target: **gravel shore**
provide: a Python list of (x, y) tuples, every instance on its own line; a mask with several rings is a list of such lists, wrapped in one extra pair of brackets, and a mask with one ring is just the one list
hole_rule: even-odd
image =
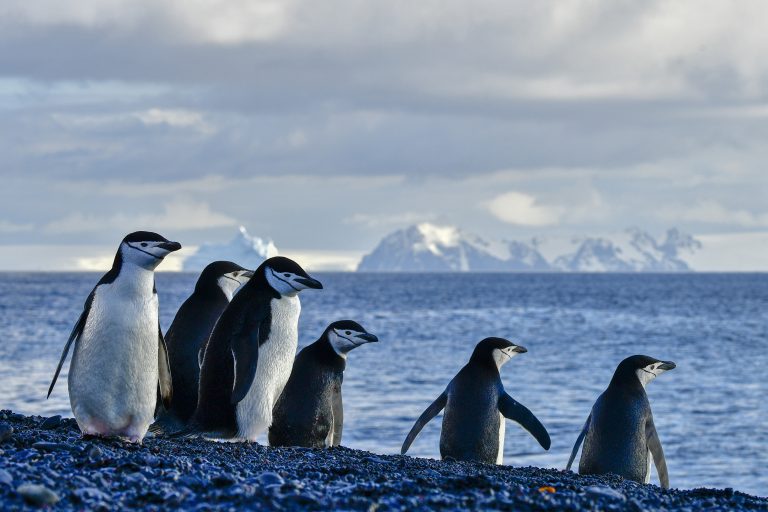
[(27, 417), (7, 411), (0, 411), (0, 509), (19, 510), (48, 505), (58, 510), (175, 509), (200, 510), (224, 509), (389, 510), (439, 509), (556, 510), (633, 510), (759, 510), (768, 511), (768, 500), (727, 489), (663, 490), (653, 485), (642, 485), (613, 476), (585, 477), (559, 470), (441, 461), (372, 453), (344, 448), (316, 450), (147, 437), (142, 445), (132, 445), (115, 440), (82, 439), (73, 419)]

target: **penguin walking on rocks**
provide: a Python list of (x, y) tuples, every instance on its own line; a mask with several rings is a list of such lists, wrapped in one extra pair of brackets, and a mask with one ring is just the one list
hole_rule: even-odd
[(534, 437), (545, 450), (549, 450), (551, 442), (548, 432), (531, 411), (516, 401), (505, 392), (499, 373), (500, 367), (518, 354), (528, 352), (525, 348), (502, 338), (492, 337), (483, 340), (477, 344), (469, 361), (450, 382), (443, 393), (423, 412), (407, 436), (402, 446), (401, 454), (405, 454), (422, 428), (445, 407), (440, 440), (440, 452), (443, 459), (451, 458), (458, 460), (503, 464), (505, 417), (516, 421)]
[(83, 435), (114, 436), (133, 442), (141, 442), (154, 416), (158, 388), (163, 401), (168, 407), (172, 396), (172, 383), (167, 350), (158, 321), (158, 299), (155, 287), (154, 270), (168, 254), (181, 248), (179, 243), (170, 241), (156, 233), (141, 231), (128, 234), (120, 244), (112, 267), (99, 281), (87, 298), (84, 309), (71, 333), (62, 353), (48, 392), (49, 397), (73, 342), (74, 352), (68, 378), (69, 395), (72, 411)]
[(248, 283), (241, 288), (221, 315), (213, 330), (205, 348), (200, 373), (198, 403), (190, 424), (190, 430), (215, 439), (252, 442), (271, 425), (273, 408), (289, 377), (298, 344), (298, 321), (301, 308), (298, 293), (305, 289), (322, 289), (321, 283), (307, 274), (296, 262), (284, 257), (274, 257), (268, 259), (257, 268)]
[(268, 439), (271, 446), (298, 446), (316, 448), (340, 446), (343, 424), (343, 412), (341, 388), (348, 353), (355, 348), (367, 343), (379, 341), (376, 336), (367, 332), (360, 324), (350, 320), (331, 322), (318, 340), (301, 350), (296, 359), (288, 381), (274, 408), (272, 425), (269, 429)]
[(650, 405), (645, 389), (648, 383), (662, 373), (675, 368), (675, 363), (641, 355), (635, 355), (625, 359), (619, 364), (607, 389), (598, 397), (574, 446), (566, 467), (569, 471), (583, 440), (584, 445), (579, 465), (579, 474), (596, 474), (613, 473), (641, 483), (650, 482), (651, 462), (655, 464), (661, 486), (669, 489), (669, 479), (663, 449), (654, 424)]
[(170, 363), (173, 387), (174, 391), (169, 410), (158, 404), (156, 421), (150, 428), (154, 431), (174, 431), (185, 427), (195, 410), (197, 404), (200, 366), (203, 348), (216, 322), (239, 288), (249, 280), (254, 273), (230, 261), (216, 261), (207, 265), (198, 278), (194, 291), (182, 304), (165, 336)]

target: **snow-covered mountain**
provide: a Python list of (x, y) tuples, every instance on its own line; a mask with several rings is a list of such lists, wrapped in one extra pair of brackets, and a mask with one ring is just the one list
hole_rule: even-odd
[(182, 271), (200, 271), (212, 261), (221, 260), (232, 261), (246, 268), (255, 269), (267, 258), (277, 255), (277, 249), (271, 240), (267, 241), (249, 234), (244, 226), (240, 226), (238, 234), (229, 242), (221, 244), (204, 244), (192, 255), (184, 259), (182, 266)]
[(635, 228), (629, 228), (623, 232), (606, 238), (594, 237), (573, 240), (574, 249), (554, 259), (552, 263), (556, 270), (591, 272), (643, 272), (688, 271), (692, 270), (684, 260), (685, 256), (692, 254), (703, 246), (690, 235), (682, 233), (675, 228), (668, 230), (663, 241), (659, 242), (646, 232)]
[(606, 237), (588, 237), (564, 239), (535, 239), (528, 243), (517, 241), (488, 241), (452, 226), (436, 226), (427, 222), (394, 232), (385, 237), (372, 252), (362, 258), (357, 271), (571, 271), (594, 272), (642, 272), (687, 271), (692, 270), (683, 258), (701, 249), (701, 243), (691, 236), (671, 228), (660, 242), (644, 231), (634, 228)]
[(550, 266), (536, 249), (527, 244), (519, 242), (489, 242), (476, 235), (464, 232), (453, 226), (439, 226), (427, 223), (422, 223), (393, 233), (385, 237), (371, 253), (363, 257), (357, 269), (359, 271), (548, 271)]

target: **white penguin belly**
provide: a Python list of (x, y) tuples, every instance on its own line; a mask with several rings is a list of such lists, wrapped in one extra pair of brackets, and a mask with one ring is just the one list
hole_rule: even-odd
[(501, 414), (499, 414), (500, 420), (499, 430), (498, 437), (498, 449), (496, 463), (500, 465), (503, 464), (504, 449), (505, 431), (505, 417)]
[(71, 407), (82, 432), (88, 434), (114, 435), (123, 436), (133, 441), (141, 441), (153, 419), (158, 378), (158, 308), (156, 295), (126, 297), (124, 291), (111, 287), (100, 286), (97, 291), (83, 332), (76, 345), (68, 380)]
[(651, 477), (651, 467), (653, 462), (653, 458), (652, 453), (648, 450), (648, 455), (647, 470), (645, 478), (645, 484), (650, 483)]
[(298, 296), (284, 296), (279, 299), (273, 299), (270, 305), (272, 316), (269, 337), (259, 349), (256, 373), (250, 388), (243, 400), (237, 404), (236, 413), (239, 439), (252, 442), (271, 425), (273, 408), (289, 378), (296, 353), (298, 340), (298, 320), (301, 308)]

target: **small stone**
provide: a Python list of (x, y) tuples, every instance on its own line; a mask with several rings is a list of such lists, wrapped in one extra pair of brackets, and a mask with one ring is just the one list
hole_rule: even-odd
[(102, 458), (103, 452), (100, 447), (95, 445), (91, 445), (90, 447), (85, 450), (85, 455), (90, 459), (94, 460), (98, 460)]
[(109, 501), (110, 496), (98, 489), (94, 487), (84, 487), (74, 490), (73, 494), (82, 501)]
[(600, 498), (600, 497), (614, 500), (625, 501), (626, 497), (620, 492), (609, 487), (597, 486), (590, 486), (583, 489), (587, 494), (591, 496)]
[(23, 484), (16, 488), (17, 493), (21, 495), (27, 503), (38, 506), (56, 504), (60, 499), (56, 493), (50, 489), (42, 485), (30, 484)]
[(263, 486), (277, 485), (281, 485), (284, 483), (284, 479), (278, 474), (274, 472), (262, 472), (257, 478), (258, 482)]
[(39, 428), (43, 430), (51, 430), (57, 428), (61, 425), (62, 421), (62, 417), (59, 415), (56, 415), (49, 417), (44, 420), (39, 424)]
[(11, 485), (13, 480), (12, 476), (9, 472), (4, 469), (0, 469), (0, 484), (4, 484), (9, 486)]
[(213, 476), (210, 481), (217, 487), (225, 487), (233, 485), (237, 480), (231, 475), (224, 473)]
[(437, 479), (441, 478), (441, 474), (437, 471), (432, 469), (427, 469), (422, 472), (422, 476), (426, 477), (427, 478)]
[(161, 466), (162, 462), (160, 458), (152, 455), (145, 455), (143, 458), (145, 465), (149, 467), (156, 467)]
[(3, 442), (9, 439), (12, 435), (14, 431), (14, 429), (9, 425), (3, 423), (1, 424), (0, 425), (0, 442)]
[(60, 443), (41, 441), (32, 444), (33, 448), (39, 451), (45, 452), (49, 452), (61, 450), (70, 450), (70, 447)]

